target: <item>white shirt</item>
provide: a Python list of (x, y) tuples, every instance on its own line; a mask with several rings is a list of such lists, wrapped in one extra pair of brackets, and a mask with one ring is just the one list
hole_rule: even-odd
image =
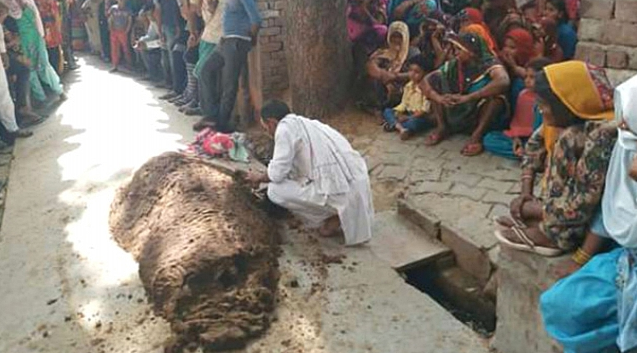
[(217, 7), (213, 15), (209, 10), (208, 0), (200, 0), (203, 1), (202, 6), (202, 15), (205, 25), (202, 35), (201, 39), (206, 42), (215, 44), (219, 43), (221, 39), (223, 34), (222, 19), (223, 10), (226, 0), (219, 0)]

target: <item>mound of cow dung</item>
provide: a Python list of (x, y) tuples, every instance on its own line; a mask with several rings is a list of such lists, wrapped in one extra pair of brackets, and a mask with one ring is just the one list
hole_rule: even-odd
[(147, 162), (134, 176), (131, 182), (119, 190), (112, 205), (109, 221), (112, 233), (120, 246), (133, 255), (140, 265), (139, 273), (147, 294), (156, 313), (169, 321), (176, 338), (166, 350), (170, 352), (180, 352), (187, 346), (202, 346), (208, 352), (243, 347), (247, 340), (263, 333), (269, 325), (271, 312), (275, 304), (275, 290), (278, 279), (276, 239), (276, 229), (263, 212), (254, 207), (254, 201), (247, 190), (234, 182), (232, 177), (222, 173), (204, 161), (176, 153), (166, 153)]

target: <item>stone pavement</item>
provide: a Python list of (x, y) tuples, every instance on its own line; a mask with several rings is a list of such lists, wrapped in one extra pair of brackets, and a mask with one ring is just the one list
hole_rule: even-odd
[[(375, 124), (368, 115), (354, 132), (343, 129), (355, 148), (359, 150), (366, 158), (372, 179), (377, 211), (392, 208), (396, 208), (428, 231), (429, 235), (441, 241), (455, 253), (458, 265), (486, 286), (494, 271), (497, 255), (499, 251), (491, 219), (495, 216), (508, 214), (508, 205), (520, 190), (519, 175), (519, 163), (485, 153), (475, 157), (464, 157), (459, 153), (468, 137), (456, 135), (434, 147), (424, 146), (424, 136), (419, 136), (407, 141), (401, 141), (396, 133), (385, 133), (379, 126), (362, 126)], [(334, 122), (336, 129), (340, 127), (338, 122)]]
[(7, 187), (10, 169), (11, 163), (13, 159), (13, 147), (4, 145), (0, 141), (0, 207), (0, 227), (2, 224), (2, 218), (3, 218), (5, 202), (7, 194)]

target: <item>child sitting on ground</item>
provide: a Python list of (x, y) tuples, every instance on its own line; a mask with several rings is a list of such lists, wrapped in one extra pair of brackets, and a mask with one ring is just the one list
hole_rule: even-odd
[(424, 55), (417, 55), (408, 60), (410, 82), (405, 85), (401, 102), (397, 107), (385, 109), (383, 116), (385, 121), (384, 128), (386, 132), (398, 131), (402, 140), (407, 140), (415, 134), (425, 130), (433, 125), (427, 118), (431, 108), (431, 104), (420, 89), (420, 83), (425, 77), (427, 68), (433, 66)]
[(111, 72), (116, 72), (119, 68), (121, 53), (123, 51), (128, 65), (132, 67), (132, 58), (129, 46), (129, 39), (128, 34), (130, 33), (133, 23), (131, 13), (126, 7), (126, 0), (118, 0), (117, 4), (112, 6), (109, 11), (109, 19), (108, 21), (110, 33), (112, 67)]
[(551, 61), (546, 58), (540, 58), (530, 61), (526, 68), (525, 82), (525, 89), (518, 95), (515, 111), (508, 130), (502, 131), (494, 131), (485, 135), (483, 144), (486, 150), (496, 155), (511, 159), (519, 159), (523, 156), (525, 144), (535, 129), (537, 129), (542, 122), (542, 118), (536, 103), (536, 95), (534, 90), (536, 73), (542, 71), (544, 67), (550, 65)]

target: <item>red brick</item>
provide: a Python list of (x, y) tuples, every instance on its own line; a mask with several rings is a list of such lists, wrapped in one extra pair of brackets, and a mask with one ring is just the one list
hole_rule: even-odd
[(615, 6), (615, 18), (618, 20), (628, 22), (633, 22), (633, 23), (637, 22), (637, 0), (616, 0)]
[(609, 68), (620, 69), (626, 69), (628, 66), (628, 56), (625, 51), (614, 49), (610, 49), (612, 50), (607, 50), (606, 55), (607, 65)]
[(275, 36), (281, 34), (281, 28), (279, 27), (271, 27), (269, 28), (265, 28), (260, 30), (260, 34), (263, 36)]
[(580, 60), (585, 61), (598, 66), (605, 67), (606, 65), (606, 52), (603, 46), (597, 44), (581, 42), (577, 45), (576, 58)]
[(582, 0), (580, 9), (581, 17), (584, 18), (589, 18), (605, 20), (613, 18), (612, 17), (615, 4), (615, 0)]
[(267, 53), (271, 52), (275, 52), (282, 49), (283, 48), (283, 44), (281, 43), (269, 43), (261, 46), (261, 51)]

